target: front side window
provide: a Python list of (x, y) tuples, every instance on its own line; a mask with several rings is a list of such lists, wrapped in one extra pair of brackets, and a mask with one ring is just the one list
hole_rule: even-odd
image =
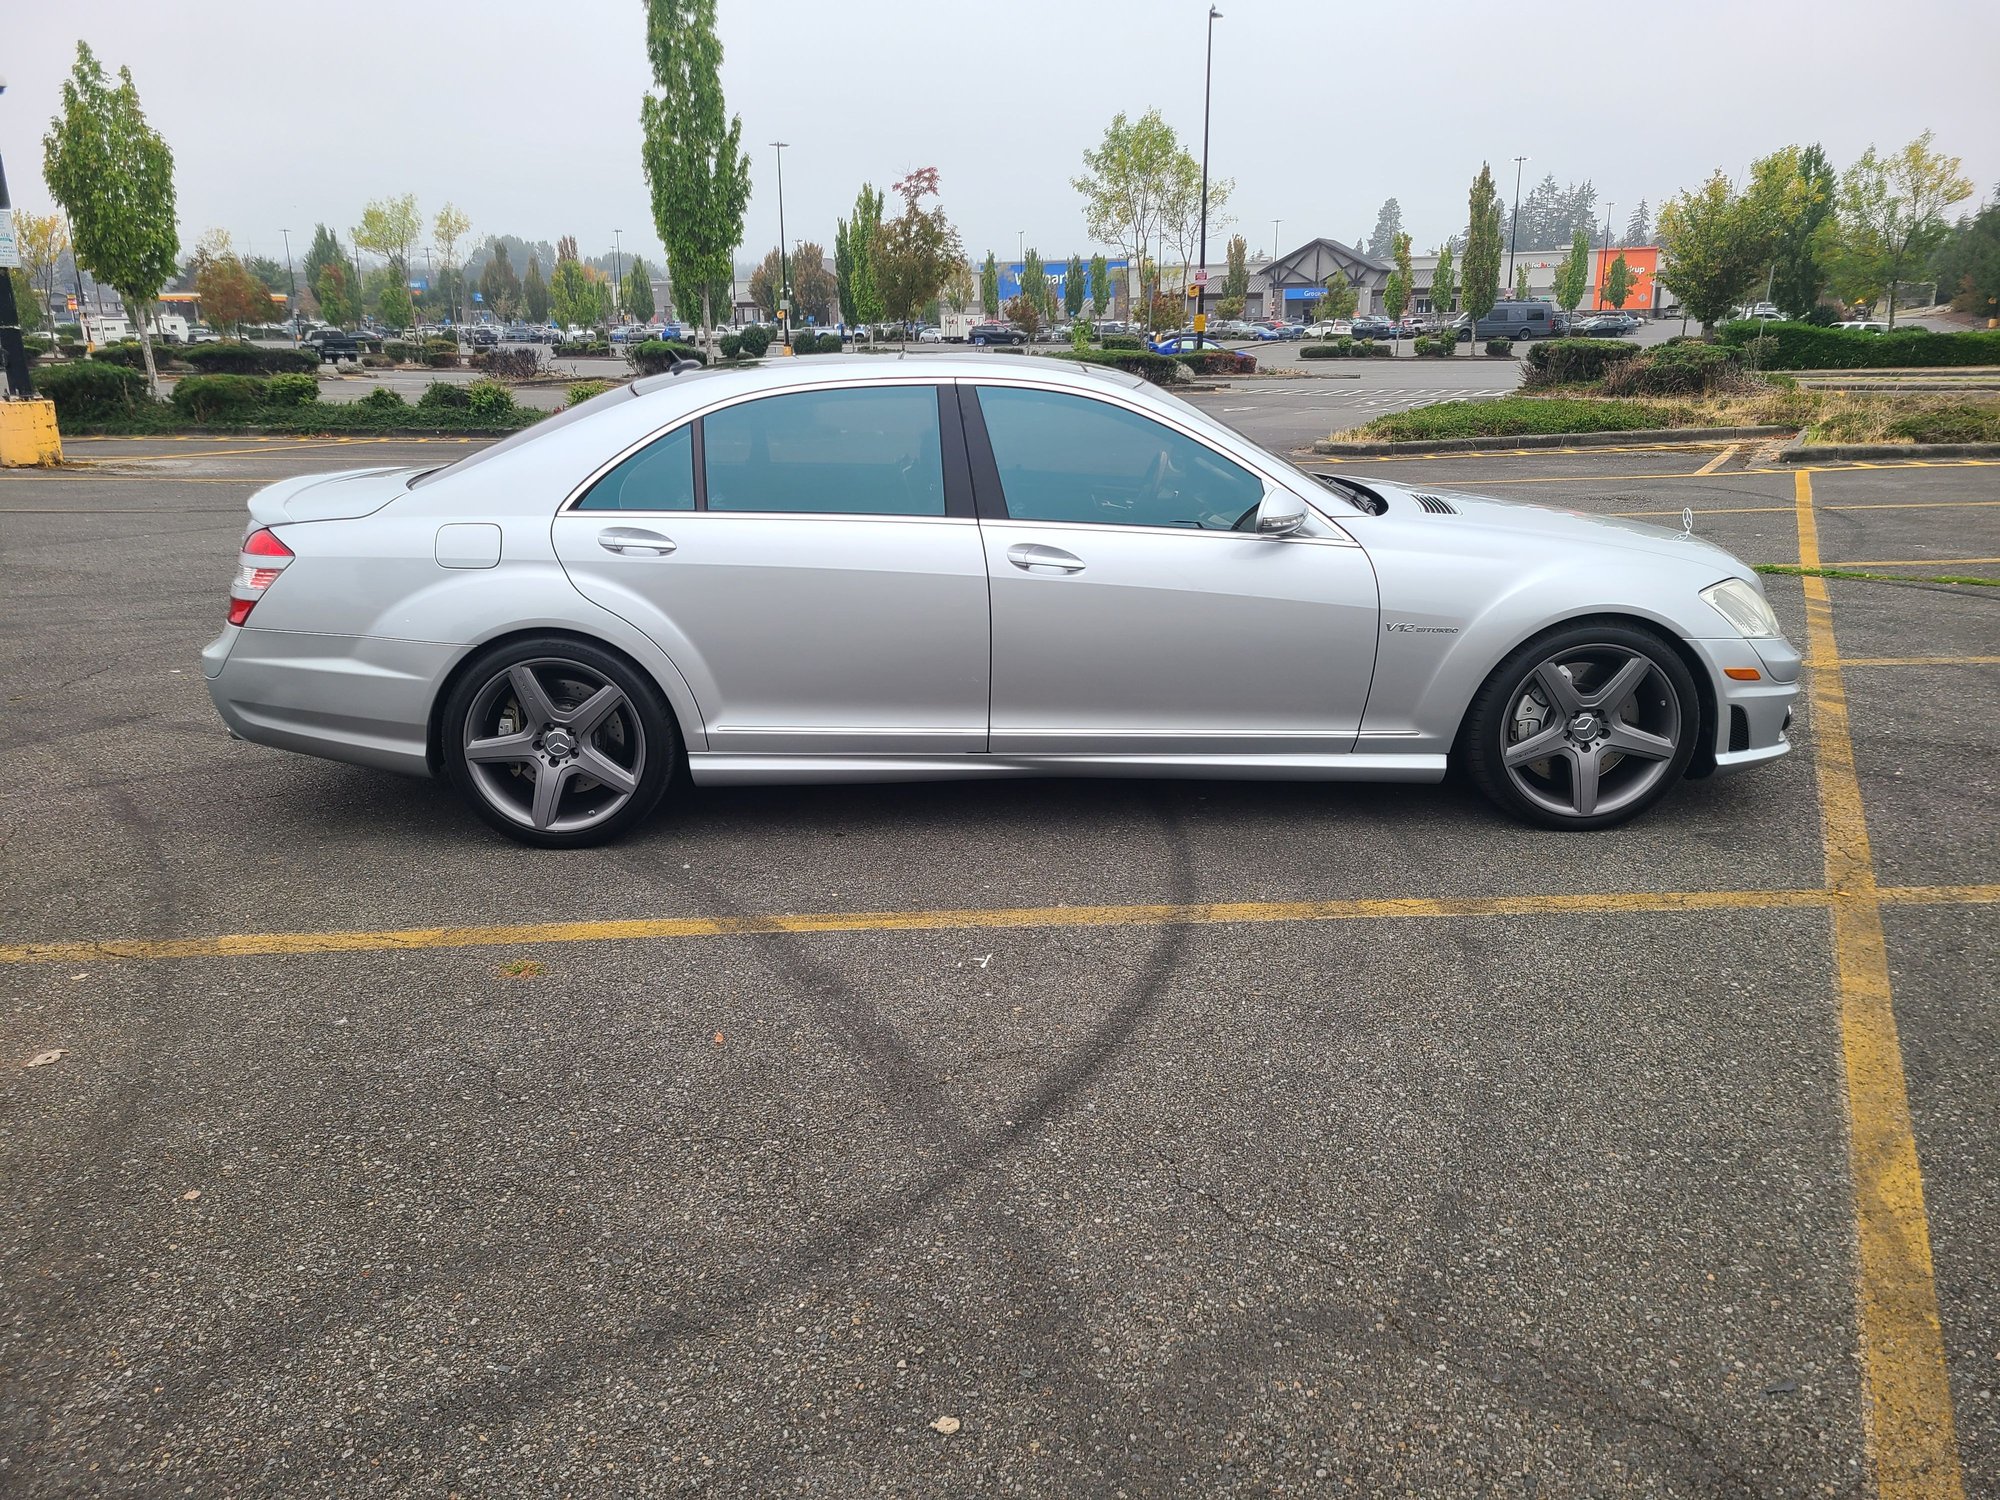
[(978, 399), (994, 455), (1008, 516), (1013, 519), (1230, 531), (1249, 524), (1264, 491), (1261, 479), (1203, 445), (1143, 415), (1082, 396), (1009, 387), (979, 387)]
[(692, 510), (695, 502), (693, 476), (692, 425), (675, 430), (633, 453), (599, 479), (578, 503), (578, 509), (659, 511)]
[(750, 401), (712, 413), (703, 418), (707, 509), (714, 511), (942, 516), (946, 513), (937, 388), (929, 385), (797, 392)]

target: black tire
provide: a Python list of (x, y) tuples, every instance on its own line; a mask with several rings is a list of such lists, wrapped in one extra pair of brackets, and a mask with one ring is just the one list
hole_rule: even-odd
[[(1694, 678), (1676, 650), (1662, 637), (1648, 629), (1617, 619), (1584, 619), (1544, 632), (1523, 644), (1494, 669), (1473, 700), (1460, 731), (1457, 754), (1480, 791), (1500, 808), (1527, 822), (1571, 832), (1612, 827), (1641, 815), (1682, 780), (1706, 727)], [(1621, 757), (1612, 774), (1630, 760), (1629, 778), (1641, 783), (1613, 807), (1590, 815), (1556, 811), (1524, 791), (1505, 762), (1516, 703), (1533, 684), (1539, 667), (1567, 653), (1583, 658), (1593, 652), (1644, 657), (1654, 670), (1641, 685), (1651, 712), (1675, 723), (1672, 754), (1654, 759), (1639, 756)]]
[[(651, 815), (671, 786), (683, 756), (675, 716), (655, 682), (620, 655), (594, 643), (560, 635), (544, 634), (515, 639), (478, 654), (458, 675), (446, 699), (441, 717), (441, 750), (445, 774), (478, 815), (493, 828), (522, 843), (549, 848), (579, 848), (603, 843), (618, 837)], [(574, 829), (533, 827), (496, 806), (466, 757), (467, 721), (494, 678), (527, 662), (559, 681), (561, 663), (581, 668), (579, 678), (595, 677), (623, 692), (631, 721), (620, 726), (625, 735), (636, 725), (641, 753), (634, 788), (621, 806), (591, 825)]]

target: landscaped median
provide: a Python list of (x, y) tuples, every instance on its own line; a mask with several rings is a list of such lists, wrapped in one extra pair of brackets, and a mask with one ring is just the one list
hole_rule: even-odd
[(359, 401), (343, 404), (320, 401), (317, 377), (302, 372), (265, 376), (241, 374), (191, 375), (176, 381), (169, 400), (154, 400), (139, 372), (114, 364), (84, 360), (37, 371), (39, 391), (54, 402), (59, 426), (65, 434), (161, 435), (196, 432), (485, 434), (511, 432), (532, 424), (548, 413), (517, 406), (508, 387), (496, 381), (432, 382), (414, 404), (389, 387), (377, 387)]
[(1803, 452), (1827, 445), (1886, 445), (1909, 453), (1920, 447), (2000, 444), (2000, 399), (1958, 395), (1861, 393), (1799, 389), (1789, 378), (1745, 370), (1740, 349), (1678, 339), (1646, 350), (1632, 344), (1594, 340), (1554, 340), (1530, 346), (1530, 372), (1520, 393), (1494, 399), (1445, 402), (1390, 414), (1312, 445), (1315, 453), (1357, 455), (1446, 446), (1473, 447), (1486, 440), (1511, 439), (1521, 446), (1556, 446), (1612, 440), (1664, 442), (1766, 437), (1798, 432)]

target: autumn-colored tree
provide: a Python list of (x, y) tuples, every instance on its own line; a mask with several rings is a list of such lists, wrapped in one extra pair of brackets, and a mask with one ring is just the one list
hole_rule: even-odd
[[(54, 330), (54, 307), (57, 295), (56, 282), (62, 257), (69, 249), (69, 239), (61, 217), (55, 214), (40, 215), (26, 210), (15, 210), (14, 223), (22, 266), (47, 312), (50, 331)], [(23, 318), (23, 327), (30, 321)]]
[(939, 206), (924, 208), (922, 199), (939, 196), (939, 174), (935, 167), (917, 168), (891, 187), (904, 202), (903, 213), (883, 223), (872, 247), (876, 277), (888, 317), (906, 326), (926, 304), (936, 298), (963, 258), (960, 236)]
[(230, 253), (200, 256), (196, 270), (195, 287), (204, 319), (213, 327), (241, 331), (245, 325), (270, 321), (273, 306), (270, 291), (261, 280), (252, 275), (239, 257)]

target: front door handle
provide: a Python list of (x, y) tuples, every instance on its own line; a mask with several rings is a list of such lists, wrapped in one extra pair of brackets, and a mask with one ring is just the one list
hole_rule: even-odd
[(1025, 571), (1049, 573), (1072, 574), (1083, 571), (1085, 566), (1082, 560), (1064, 550), (1044, 545), (1022, 543), (1009, 548), (1007, 554), (1009, 561)]
[(641, 528), (621, 526), (606, 528), (597, 535), (598, 544), (606, 550), (620, 554), (663, 556), (675, 551), (677, 544), (671, 539), (659, 533)]

